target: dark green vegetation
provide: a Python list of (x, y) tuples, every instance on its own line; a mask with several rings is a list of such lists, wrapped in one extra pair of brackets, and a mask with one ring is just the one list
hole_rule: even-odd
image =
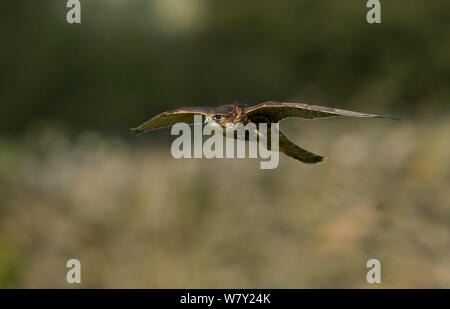
[(144, 1), (140, 0), (118, 1), (82, 1), (82, 25), (67, 25), (65, 3), (45, 0), (41, 1), (2, 1), (0, 15), (2, 47), (0, 53), (1, 74), (0, 87), (0, 130), (7, 132), (22, 132), (33, 127), (38, 121), (48, 121), (70, 130), (93, 129), (117, 133), (144, 120), (153, 114), (176, 107), (194, 105), (219, 105), (239, 100), (252, 105), (269, 99), (297, 101), (312, 104), (347, 108), (376, 113), (420, 114), (448, 110), (450, 55), (448, 12), (450, 5), (446, 0), (420, 1), (384, 1), (382, 8), (382, 25), (370, 25), (365, 20), (366, 9), (364, 1), (306, 1), (288, 0), (276, 5), (271, 1), (187, 1), (183, 6), (173, 1)]

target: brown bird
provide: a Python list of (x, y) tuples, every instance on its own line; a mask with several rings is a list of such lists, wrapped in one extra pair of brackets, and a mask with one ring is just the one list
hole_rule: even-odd
[[(288, 118), (297, 117), (310, 119), (340, 116), (371, 118), (387, 118), (401, 120), (394, 117), (363, 113), (327, 107), (310, 105), (298, 103), (289, 103), (268, 101), (254, 106), (250, 106), (246, 104), (237, 103), (222, 105), (215, 107), (184, 107), (161, 113), (155, 116), (139, 126), (135, 128), (129, 129), (134, 133), (139, 134), (150, 130), (168, 127), (180, 122), (194, 124), (194, 115), (203, 115), (205, 123), (214, 122), (221, 125), (225, 133), (227, 123), (241, 123), (245, 125), (251, 122), (257, 126), (261, 123), (271, 124), (272, 123), (277, 123), (284, 119)], [(284, 134), (280, 132), (279, 139), (279, 150), (287, 155), (304, 163), (317, 163), (322, 161), (324, 157), (308, 151), (298, 146), (289, 140)]]

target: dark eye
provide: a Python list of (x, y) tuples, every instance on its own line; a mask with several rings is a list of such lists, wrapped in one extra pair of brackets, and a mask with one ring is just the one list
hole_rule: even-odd
[(223, 116), (224, 115), (216, 115), (212, 118), (214, 118), (214, 120), (221, 120)]

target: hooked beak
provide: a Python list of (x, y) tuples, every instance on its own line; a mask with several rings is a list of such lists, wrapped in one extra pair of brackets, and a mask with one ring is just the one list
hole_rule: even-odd
[(204, 122), (204, 124), (207, 124), (212, 122), (212, 121), (211, 117), (207, 116), (206, 115)]

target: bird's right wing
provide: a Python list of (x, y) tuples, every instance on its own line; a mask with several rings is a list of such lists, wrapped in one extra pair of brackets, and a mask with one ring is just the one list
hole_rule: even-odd
[(311, 119), (338, 116), (357, 117), (380, 118), (400, 119), (394, 117), (371, 114), (357, 112), (333, 108), (328, 107), (311, 105), (298, 103), (291, 103), (268, 101), (255, 106), (248, 107), (245, 111), (247, 115), (250, 119), (262, 116), (268, 118), (273, 122), (278, 122), (283, 119), (287, 118), (296, 117), (307, 118)]
[(214, 109), (211, 107), (186, 107), (180, 108), (174, 110), (161, 113), (157, 115), (135, 128), (131, 128), (130, 130), (132, 133), (139, 134), (151, 130), (163, 128), (173, 126), (174, 124), (182, 122), (183, 123), (194, 124), (194, 115), (200, 115), (205, 116)]

